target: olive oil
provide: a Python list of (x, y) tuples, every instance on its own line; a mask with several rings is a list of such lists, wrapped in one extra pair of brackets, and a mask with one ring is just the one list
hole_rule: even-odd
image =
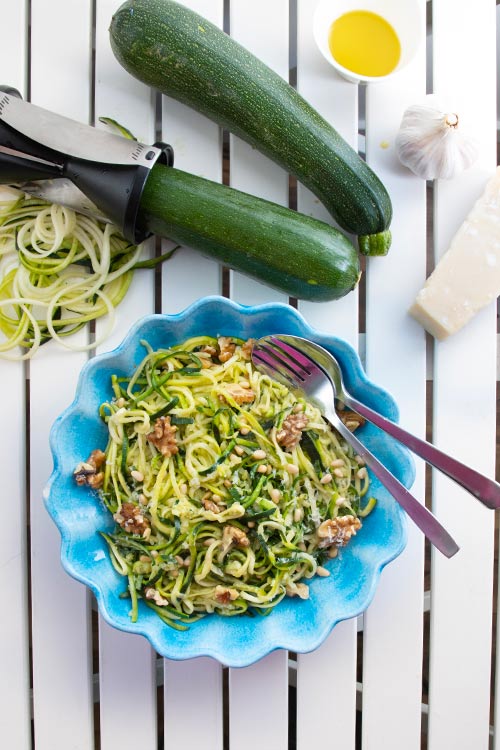
[(364, 10), (356, 10), (345, 13), (335, 20), (330, 29), (329, 36), (329, 45), (330, 51), (336, 61), (345, 68), (359, 75), (374, 77), (387, 75), (395, 69), (399, 61), (401, 53), (401, 47), (399, 39), (395, 31), (389, 22), (379, 15), (373, 12)]

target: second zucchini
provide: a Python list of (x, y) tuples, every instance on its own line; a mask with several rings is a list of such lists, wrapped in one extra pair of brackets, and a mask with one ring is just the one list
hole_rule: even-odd
[(360, 277), (359, 258), (354, 246), (343, 234), (327, 224), (284, 207), (170, 167), (158, 164), (151, 169), (140, 203), (140, 219), (145, 229), (196, 249), (239, 271), (254, 277), (297, 298), (318, 301), (330, 300), (342, 297), (355, 287)]

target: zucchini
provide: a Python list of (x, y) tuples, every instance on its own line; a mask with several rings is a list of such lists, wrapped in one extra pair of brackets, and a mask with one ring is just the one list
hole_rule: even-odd
[(355, 287), (360, 277), (359, 257), (352, 243), (340, 232), (327, 224), (279, 205), (168, 166), (157, 164), (152, 168), (140, 200), (139, 217), (142, 225), (147, 230), (198, 250), (241, 272), (251, 275), (297, 298), (318, 301), (330, 300), (342, 297)]
[(361, 158), (323, 118), (283, 79), (217, 27), (182, 5), (171, 0), (127, 0), (112, 17), (110, 28), (110, 43), (117, 60), (133, 76), (204, 114), (254, 146), (295, 176), (317, 196), (340, 226), (349, 233), (362, 237), (360, 248), (365, 254), (386, 254), (390, 244), (391, 201), (381, 181)]

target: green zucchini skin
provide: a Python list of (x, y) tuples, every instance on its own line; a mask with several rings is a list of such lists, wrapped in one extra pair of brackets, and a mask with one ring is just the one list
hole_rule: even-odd
[(156, 164), (151, 170), (140, 201), (139, 218), (144, 228), (154, 233), (191, 247), (241, 272), (252, 276), (294, 297), (315, 301), (333, 300), (342, 297), (355, 287), (360, 277), (360, 269), (358, 253), (352, 244), (342, 233), (325, 223), (270, 202), (167, 166)]
[(110, 41), (113, 52), (122, 66), (136, 78), (202, 113), (247, 141), (295, 176), (317, 196), (340, 226), (349, 233), (365, 236), (363, 248), (370, 245), (369, 236), (382, 233), (386, 252), (391, 239), (388, 230), (392, 216), (391, 202), (385, 187), (371, 169), (328, 123), (282, 78), (217, 27), (184, 6), (171, 0), (127, 0), (113, 16), (110, 27)]

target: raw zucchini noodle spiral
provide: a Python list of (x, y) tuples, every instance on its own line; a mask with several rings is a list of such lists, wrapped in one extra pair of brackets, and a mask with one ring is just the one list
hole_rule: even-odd
[(362, 525), (359, 519), (373, 508), (373, 497), (361, 506), (370, 484), (365, 467), (341, 437), (323, 420), (318, 408), (252, 367), (249, 342), (233, 338), (200, 336), (168, 349), (153, 351), (145, 341), (146, 355), (131, 377), (112, 377), (113, 398), (100, 406), (100, 417), (108, 424), (109, 440), (104, 454), (97, 450), (74, 470), (78, 483), (94, 487), (117, 523), (112, 532), (103, 532), (114, 568), (129, 581), (121, 596), (131, 599), (131, 619), (137, 620), (139, 599), (154, 609), (165, 622), (178, 629), (210, 612), (226, 615), (268, 613), (286, 596), (308, 597), (307, 579), (330, 573), (324, 566)]
[[(0, 357), (11, 359), (27, 359), (32, 357), (40, 345), (50, 339), (55, 339), (66, 348), (81, 351), (95, 348), (106, 338), (114, 324), (114, 309), (124, 297), (130, 285), (135, 268), (153, 265), (169, 256), (139, 263), (143, 246), (131, 245), (114, 226), (77, 213), (71, 209), (28, 196), (19, 191), (3, 190), (0, 202), (0, 330), (4, 337), (0, 344)], [(88, 344), (77, 345), (66, 339), (90, 321), (107, 315), (107, 324), (98, 339)]]

